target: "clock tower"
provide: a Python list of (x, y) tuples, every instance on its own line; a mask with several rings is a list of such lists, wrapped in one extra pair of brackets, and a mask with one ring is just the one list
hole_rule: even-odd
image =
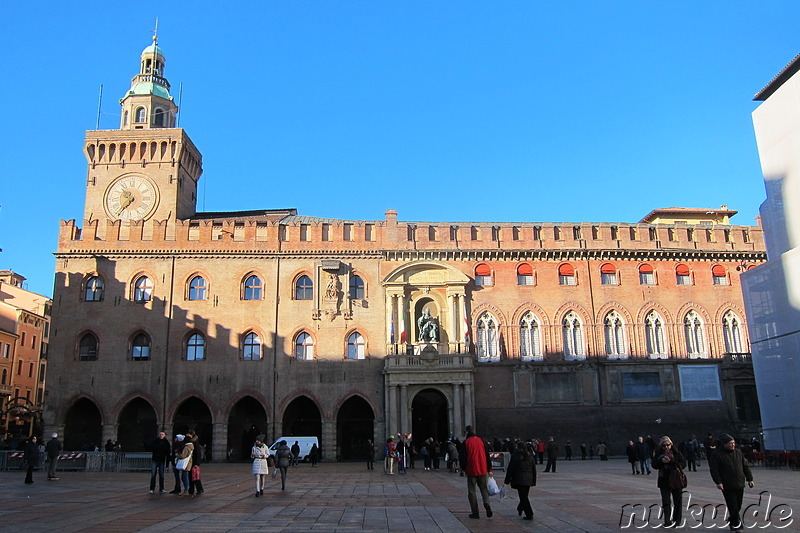
[(178, 107), (170, 93), (170, 85), (164, 76), (165, 58), (155, 35), (152, 43), (142, 51), (138, 73), (132, 79), (130, 88), (121, 100), (121, 117), (119, 130), (91, 130), (86, 133), (84, 150), (88, 163), (87, 189), (84, 219), (90, 221), (107, 219), (134, 222), (152, 220), (162, 221), (191, 218), (196, 212), (197, 183), (202, 173), (202, 156), (183, 129), (176, 127)]

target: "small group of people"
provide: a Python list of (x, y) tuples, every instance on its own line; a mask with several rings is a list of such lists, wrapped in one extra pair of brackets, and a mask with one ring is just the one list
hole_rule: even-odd
[(151, 465), (150, 494), (154, 494), (157, 480), (160, 494), (166, 493), (165, 486), (165, 470), (168, 463), (172, 465), (175, 484), (170, 494), (187, 495), (201, 495), (204, 491), (201, 476), (200, 465), (205, 461), (205, 448), (200, 444), (198, 435), (191, 429), (184, 434), (176, 434), (174, 440), (171, 445), (164, 431), (159, 432), (156, 438), (151, 444)]
[[(711, 478), (722, 494), (728, 509), (728, 524), (731, 531), (743, 530), (744, 526), (740, 514), (745, 486), (754, 487), (754, 478), (743, 453), (737, 448), (735, 439), (728, 434), (722, 433), (718, 440), (708, 447), (708, 461)], [(659, 441), (652, 460), (652, 468), (658, 471), (657, 485), (661, 493), (664, 528), (682, 527), (682, 494), (688, 483), (683, 471), (687, 466), (687, 459), (668, 436), (663, 436)]]
[(52, 433), (50, 440), (43, 447), (39, 442), (37, 436), (31, 436), (25, 444), (23, 452), (23, 459), (26, 469), (25, 484), (34, 484), (33, 473), (38, 464), (43, 453), (46, 457), (47, 475), (47, 480), (58, 480), (57, 471), (57, 464), (59, 456), (63, 446), (56, 433)]

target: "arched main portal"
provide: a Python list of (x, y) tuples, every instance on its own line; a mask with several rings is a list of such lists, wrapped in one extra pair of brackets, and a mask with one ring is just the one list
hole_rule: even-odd
[(439, 442), (445, 441), (449, 438), (448, 405), (446, 397), (437, 389), (427, 388), (416, 394), (412, 402), (412, 423), (413, 441), (419, 444), (431, 436)]
[(151, 404), (142, 398), (138, 397), (130, 401), (121, 411), (118, 420), (118, 426), (117, 439), (123, 451), (145, 451), (150, 449), (150, 445), (157, 436), (158, 427), (156, 414)]
[(213, 444), (213, 429), (211, 412), (205, 403), (197, 397), (190, 397), (180, 404), (175, 414), (173, 422), (173, 435), (178, 434), (184, 434), (190, 430), (194, 430), (199, 438), (199, 442), (205, 447), (206, 457), (210, 458)]
[(351, 396), (340, 408), (337, 417), (337, 439), (338, 447), (337, 454), (339, 460), (366, 460), (366, 450), (367, 440), (374, 440), (374, 413), (367, 401), (358, 396)]
[(82, 398), (75, 403), (67, 412), (65, 419), (63, 444), (65, 450), (73, 451), (93, 449), (102, 444), (102, 420), (100, 412), (96, 405), (90, 399)]
[(320, 448), (325, 448), (322, 444), (322, 427), (320, 411), (314, 401), (305, 396), (301, 396), (292, 401), (287, 407), (284, 412), (282, 423), (282, 436), (317, 436), (320, 442)]
[(246, 396), (237, 402), (230, 411), (228, 422), (227, 449), (229, 460), (234, 461), (250, 461), (250, 452), (256, 436), (267, 433), (267, 415), (263, 406), (254, 397)]

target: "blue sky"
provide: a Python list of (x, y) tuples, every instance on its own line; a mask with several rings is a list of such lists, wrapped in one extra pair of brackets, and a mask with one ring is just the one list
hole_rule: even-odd
[(4, 7), (4, 124), (0, 137), (0, 269), (11, 269), (27, 277), (29, 290), (51, 296), (59, 220), (76, 218), (81, 226), (87, 165), (81, 150), (85, 130), (96, 128), (99, 86), (104, 85), (100, 129), (118, 128), (119, 106), (158, 16), (159, 41), (167, 60), (165, 72), (176, 99), (182, 84), (180, 123), (205, 156), (198, 211), (210, 211), (296, 207), (301, 215), (381, 221), (387, 208), (397, 209), (400, 220), (465, 221), (638, 221), (653, 208), (675, 206), (714, 208), (724, 204), (740, 212), (732, 222), (751, 225), (765, 196), (751, 120), (755, 95), (800, 51), (796, 24), (800, 17), (800, 1), (716, 2), (330, 1), (201, 2), (70, 2), (8, 2)]

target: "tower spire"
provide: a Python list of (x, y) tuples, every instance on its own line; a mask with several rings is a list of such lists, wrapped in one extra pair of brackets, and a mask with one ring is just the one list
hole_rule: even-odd
[(158, 18), (151, 36), (153, 42), (142, 51), (140, 59), (140, 69), (138, 74), (132, 78), (130, 89), (120, 101), (123, 109), (120, 129), (135, 129), (170, 128), (175, 127), (178, 108), (169, 92), (170, 84), (164, 76), (165, 58), (161, 49), (158, 45)]

